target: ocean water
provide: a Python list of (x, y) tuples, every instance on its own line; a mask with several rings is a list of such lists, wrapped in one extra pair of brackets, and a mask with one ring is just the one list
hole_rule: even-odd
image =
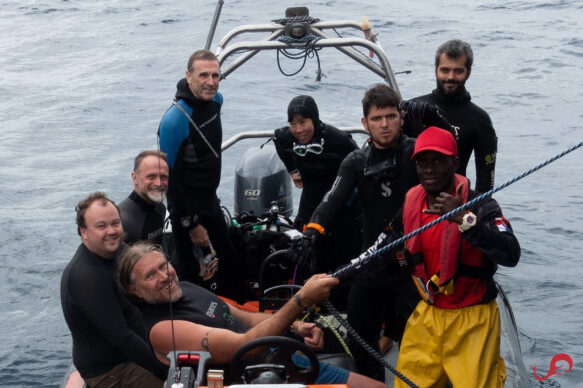
[[(4, 0), (0, 5), (0, 210), (4, 226), (0, 235), (0, 387), (56, 387), (70, 363), (71, 339), (61, 311), (59, 293), (60, 274), (80, 242), (76, 232), (74, 206), (89, 192), (102, 189), (118, 202), (131, 191), (130, 173), (134, 156), (143, 149), (156, 148), (156, 131), (160, 118), (171, 103), (177, 81), (183, 76), (189, 54), (204, 46), (216, 5), (214, 1), (155, 0), (65, 1)], [(475, 102), (490, 113), (499, 138), (496, 184), (501, 184), (583, 140), (581, 127), (583, 92), (583, 4), (578, 1), (427, 1), (355, 2), (344, 0), (306, 2), (313, 16), (324, 20), (369, 18), (396, 72), (411, 70), (411, 74), (397, 74), (397, 82), (405, 99), (426, 93), (434, 88), (433, 55), (437, 46), (450, 38), (463, 38), (474, 47), (475, 63), (467, 86)], [(517, 268), (500, 268), (498, 279), (508, 293), (517, 319), (525, 365), (536, 367), (539, 378), (546, 375), (554, 355), (565, 352), (573, 359), (571, 371), (565, 363), (551, 379), (538, 383), (530, 367), (531, 386), (583, 387), (583, 270), (582, 149), (572, 153), (495, 194), (522, 245), (522, 257)], [(315, 83), (316, 61), (309, 58), (303, 71), (292, 78), (279, 74), (274, 51), (258, 55), (220, 83), (225, 99), (222, 116), (225, 139), (241, 131), (274, 129), (285, 124), (287, 102), (297, 94), (313, 94), (323, 120), (342, 127), (360, 125), (362, 95), (367, 88), (381, 81), (378, 75), (363, 73), (358, 65), (333, 50), (319, 53), (324, 79)], [(223, 34), (241, 24), (264, 23), (283, 17), (286, 6), (273, 1), (225, 0), (212, 48), (216, 47)], [(226, 151), (220, 193), (223, 203), (232, 209), (234, 167), (245, 148), (259, 143), (250, 139)], [(281, 61), (288, 73), (299, 69), (300, 62)]]

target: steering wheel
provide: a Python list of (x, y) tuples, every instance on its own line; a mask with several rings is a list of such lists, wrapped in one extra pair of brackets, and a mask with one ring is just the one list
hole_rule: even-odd
[[(320, 366), (316, 354), (302, 342), (290, 338), (278, 336), (271, 336), (253, 340), (242, 346), (236, 351), (231, 360), (230, 365), (230, 376), (234, 383), (243, 383), (244, 373), (242, 360), (245, 355), (256, 348), (263, 347), (267, 347), (271, 348), (271, 353), (266, 357), (265, 364), (261, 365), (263, 371), (268, 366), (277, 371), (278, 367), (284, 365), (289, 378), (285, 383), (294, 383), (313, 384), (316, 380), (319, 374)], [(298, 366), (292, 359), (292, 354), (299, 352), (309, 360), (309, 367), (304, 367)]]

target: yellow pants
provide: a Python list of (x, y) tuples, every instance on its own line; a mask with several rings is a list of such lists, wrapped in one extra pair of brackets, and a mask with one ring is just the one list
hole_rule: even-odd
[[(418, 386), (424, 388), (446, 387), (448, 380), (452, 382), (454, 388), (486, 388), (503, 387), (506, 376), (505, 366), (500, 354), (500, 335), (501, 331), (499, 311), (495, 300), (487, 304), (455, 309), (447, 309), (437, 308), (421, 301), (408, 320), (401, 345), (396, 369)], [(404, 388), (408, 386), (395, 376), (395, 388)]]

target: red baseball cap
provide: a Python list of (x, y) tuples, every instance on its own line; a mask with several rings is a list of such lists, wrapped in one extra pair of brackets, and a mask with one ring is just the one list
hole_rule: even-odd
[(435, 151), (450, 156), (458, 157), (457, 143), (451, 132), (437, 127), (432, 126), (423, 131), (418, 137), (415, 144), (414, 152), (411, 158), (412, 161), (418, 153), (425, 151)]

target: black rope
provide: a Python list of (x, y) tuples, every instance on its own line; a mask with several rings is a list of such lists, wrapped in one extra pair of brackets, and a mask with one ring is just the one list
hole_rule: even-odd
[(367, 343), (362, 339), (359, 335), (344, 319), (341, 315), (331, 304), (328, 300), (321, 302), (326, 308), (346, 329), (350, 336), (352, 336), (360, 346), (361, 346), (377, 361), (386, 368), (390, 370), (393, 374), (401, 379), (405, 383), (411, 387), (416, 388), (420, 388), (397, 370), (391, 365), (377, 352)]
[[(359, 270), (362, 266), (369, 265), (376, 259), (380, 259), (383, 252), (387, 251), (414, 236), (448, 218), (452, 215), (468, 208), (474, 204), (492, 196), (496, 192), (525, 177), (571, 152), (583, 146), (583, 141), (575, 145), (506, 182), (483, 194), (416, 230), (394, 241), (369, 255), (364, 257), (337, 271), (331, 275), (338, 278), (342, 281), (343, 279)], [(358, 335), (355, 330), (351, 327), (333, 307), (328, 301), (324, 301), (323, 304), (347, 330), (350, 335), (376, 360), (392, 372), (408, 385), (412, 387), (418, 387), (395, 369)]]
[[(318, 51), (322, 48), (316, 48), (314, 43), (322, 38), (313, 35), (309, 35), (300, 39), (296, 39), (284, 36), (279, 37), (278, 41), (289, 44), (294, 43), (303, 43), (306, 45), (302, 48), (294, 47), (293, 50), (298, 50), (295, 53), (291, 51), (293, 49), (277, 49), (277, 61), (278, 67), (281, 73), (286, 76), (293, 76), (302, 71), (305, 66), (308, 57), (316, 57), (318, 67), (316, 80), (318, 83), (321, 79), (322, 74), (320, 61)], [(287, 73), (281, 68), (280, 53), (286, 57), (293, 60), (303, 59), (303, 62), (301, 66), (296, 72), (291, 73)]]
[(320, 20), (319, 18), (315, 18), (308, 16), (296, 16), (294, 17), (290, 17), (272, 20), (272, 22), (276, 23), (277, 24), (285, 25), (289, 23), (301, 22), (305, 22), (311, 24), (321, 21)]
[[(174, 360), (176, 384), (180, 381), (180, 370), (178, 367), (176, 351), (173, 315), (172, 305), (171, 298), (171, 287), (169, 287), (169, 308), (171, 327), (172, 344)], [(161, 180), (161, 167), (160, 163), (161, 157), (160, 141), (159, 132), (158, 133), (157, 140), (158, 162), (159, 174)], [(166, 268), (167, 276), (170, 282), (172, 281), (170, 276), (169, 269), (169, 259), (167, 259)]]

